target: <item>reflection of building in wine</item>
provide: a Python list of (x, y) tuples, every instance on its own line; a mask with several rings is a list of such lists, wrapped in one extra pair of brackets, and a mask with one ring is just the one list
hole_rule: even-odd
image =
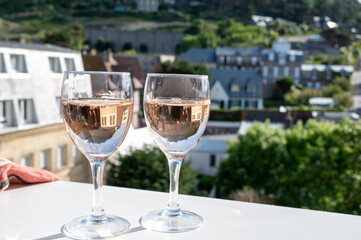
[(83, 56), (84, 65), (86, 70), (91, 71), (98, 71), (121, 72), (130, 72), (132, 79), (133, 83), (134, 103), (134, 108), (133, 112), (132, 121), (133, 126), (137, 128), (140, 124), (139, 113), (142, 113), (142, 105), (143, 103), (139, 100), (142, 98), (143, 88), (143, 84), (145, 80), (145, 75), (139, 60), (135, 56), (131, 56), (113, 55), (111, 51), (98, 55), (94, 54)]
[(117, 107), (115, 106), (111, 106), (113, 107), (102, 107), (101, 106), (100, 111), (101, 127), (115, 127), (117, 124)]
[(79, 52), (47, 44), (24, 44), (12, 42), (0, 42), (0, 156), (7, 158), (17, 163), (51, 170), (65, 180), (88, 181), (83, 169), (78, 169), (79, 155), (67, 134), (61, 118), (60, 105), (61, 84), (64, 70), (83, 70), (83, 62)]

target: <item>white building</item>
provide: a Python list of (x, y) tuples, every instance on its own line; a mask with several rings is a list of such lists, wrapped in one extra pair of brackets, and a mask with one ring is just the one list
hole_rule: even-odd
[(24, 44), (12, 42), (0, 42), (0, 132), (13, 127), (23, 127), (33, 125), (44, 125), (61, 121), (60, 103), (61, 87), (63, 76), (63, 71), (68, 70), (75, 70), (80, 71), (84, 70), (83, 64), (80, 52), (48, 44)]
[(203, 136), (196, 146), (186, 155), (185, 161), (191, 161), (191, 168), (197, 173), (203, 175), (211, 176), (215, 176), (221, 161), (227, 157), (227, 151), (226, 153), (228, 141), (235, 141), (237, 138), (237, 134), (227, 134), (225, 135), (209, 135)]

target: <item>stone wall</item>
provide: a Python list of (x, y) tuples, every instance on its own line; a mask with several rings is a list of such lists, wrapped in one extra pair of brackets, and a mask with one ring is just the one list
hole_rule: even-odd
[(98, 38), (102, 37), (106, 40), (113, 41), (115, 45), (116, 51), (122, 51), (123, 47), (125, 43), (130, 42), (135, 50), (139, 53), (139, 48), (141, 44), (146, 44), (148, 48), (148, 52), (163, 53), (172, 54), (176, 53), (176, 47), (180, 44), (184, 34), (182, 33), (160, 32), (138, 31), (124, 31), (113, 28), (98, 29), (94, 29), (88, 28), (86, 32), (92, 45), (94, 46)]

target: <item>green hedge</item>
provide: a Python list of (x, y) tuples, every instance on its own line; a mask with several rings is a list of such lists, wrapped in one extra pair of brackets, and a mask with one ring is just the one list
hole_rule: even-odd
[(247, 188), (252, 188), (261, 194), (276, 197), (278, 206), (280, 205), (355, 214), (361, 214), (361, 122), (352, 122), (348, 120), (343, 120), (337, 124), (326, 121), (318, 122), (310, 120), (304, 125), (300, 122), (291, 129), (287, 130), (277, 129), (272, 129), (268, 123), (264, 125), (256, 122), (246, 135), (239, 135), (238, 140), (234, 142), (230, 142), (228, 148), (228, 158), (221, 163), (217, 176), (217, 187), (221, 197), (227, 197), (233, 192)]

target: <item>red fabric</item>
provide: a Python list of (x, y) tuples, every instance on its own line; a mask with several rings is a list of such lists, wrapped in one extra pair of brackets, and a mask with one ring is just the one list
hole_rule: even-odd
[(41, 183), (54, 181), (61, 180), (58, 176), (46, 170), (33, 168), (34, 167), (29, 167), (20, 165), (6, 159), (0, 157), (0, 191), (4, 191), (11, 183), (21, 183), (25, 184), (36, 183)]

